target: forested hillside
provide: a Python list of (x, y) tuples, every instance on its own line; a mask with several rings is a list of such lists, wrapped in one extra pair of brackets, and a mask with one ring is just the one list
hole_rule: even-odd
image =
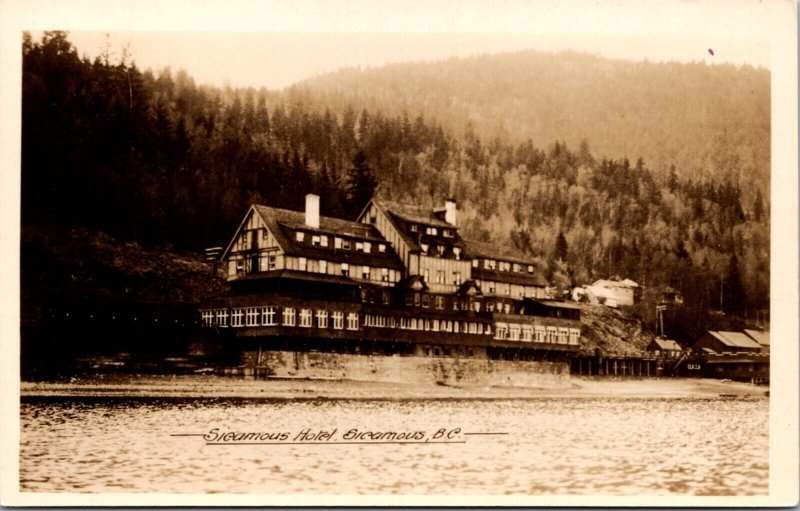
[[(686, 295), (682, 326), (694, 331), (704, 326), (708, 309), (722, 307), (730, 313), (769, 306), (769, 194), (742, 182), (763, 149), (753, 145), (753, 158), (728, 159), (728, 171), (687, 178), (677, 168), (658, 174), (636, 152), (621, 150), (610, 158), (597, 158), (590, 143), (568, 143), (552, 140), (520, 140), (509, 135), (484, 138), (484, 118), (463, 134), (443, 126), (444, 121), (428, 113), (460, 108), (430, 92), (425, 116), (396, 113), (381, 103), (359, 108), (307, 89), (278, 92), (198, 86), (184, 73), (140, 71), (131, 61), (82, 60), (64, 33), (51, 32), (38, 42), (26, 37), (23, 46), (22, 192), (24, 225), (50, 223), (99, 229), (119, 238), (194, 250), (226, 243), (250, 203), (301, 209), (306, 192), (321, 194), (323, 214), (355, 217), (372, 191), (388, 199), (437, 206), (449, 195), (458, 199), (461, 231), (474, 238), (513, 245), (544, 262), (551, 283), (562, 288), (613, 275), (632, 278), (650, 288), (671, 284)], [(623, 101), (629, 120), (668, 112), (637, 96)], [(572, 123), (568, 111), (560, 124), (570, 128), (569, 141), (590, 136), (590, 120)], [(666, 142), (651, 134), (631, 132), (633, 147), (661, 150)], [(724, 69), (732, 81), (763, 80), (763, 71)], [(711, 138), (731, 154), (742, 151), (735, 138)], [(758, 112), (743, 104), (732, 120)], [(471, 88), (493, 87), (492, 83), (479, 84), (479, 74), (471, 79)], [(596, 96), (598, 110), (615, 105)], [(399, 101), (387, 87), (386, 106)], [(423, 80), (415, 86), (425, 91), (424, 80), (410, 72), (408, 79)], [(498, 99), (506, 96), (502, 88), (487, 93)], [(441, 67), (445, 75), (452, 61)], [(554, 79), (543, 74), (537, 81)]]
[(347, 69), (314, 78), (296, 86), (299, 92), (307, 88), (327, 106), (352, 105), (380, 110), (389, 115), (426, 113), (460, 136), (470, 123), (479, 136), (487, 141), (496, 137), (517, 144), (529, 139), (540, 148), (558, 140), (574, 148), (585, 138), (597, 157), (643, 159), (661, 177), (674, 165), (681, 178), (734, 180), (745, 190), (746, 206), (751, 206), (756, 188), (768, 196), (770, 163), (770, 71), (745, 66), (638, 62), (605, 59), (592, 55), (569, 52), (545, 53), (529, 50), (512, 53), (486, 55), (436, 62), (399, 63), (375, 69)]

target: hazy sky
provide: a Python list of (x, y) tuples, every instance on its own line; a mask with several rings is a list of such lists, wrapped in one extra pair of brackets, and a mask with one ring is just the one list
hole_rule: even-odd
[(91, 3), (90, 15), (77, 15), (87, 2), (46, 2), (48, 17), (31, 16), (30, 29), (67, 28), (80, 53), (95, 57), (106, 45), (107, 32), (111, 49), (117, 56), (126, 44), (139, 68), (185, 70), (201, 84), (280, 88), (313, 75), (351, 66), (375, 66), (406, 60), (432, 60), (530, 48), (550, 51), (569, 49), (634, 60), (723, 62), (770, 67), (770, 30), (775, 14), (769, 3), (740, 0), (709, 1), (625, 0), (605, 1), (486, 0), (304, 1), (267, 1), (245, 0), (182, 2), (145, 0), (137, 2)]

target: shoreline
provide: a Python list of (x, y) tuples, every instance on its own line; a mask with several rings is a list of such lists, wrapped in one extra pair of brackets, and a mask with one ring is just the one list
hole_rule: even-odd
[(86, 397), (109, 398), (160, 398), (193, 399), (214, 398), (288, 400), (313, 400), (318, 399), (341, 400), (482, 400), (562, 398), (654, 399), (768, 398), (769, 387), (721, 380), (690, 378), (648, 378), (572, 377), (560, 385), (537, 387), (492, 387), (387, 383), (347, 380), (303, 379), (250, 379), (212, 375), (136, 375), (98, 374), (62, 382), (42, 381), (23, 381), (20, 385), (20, 397), (74, 398)]

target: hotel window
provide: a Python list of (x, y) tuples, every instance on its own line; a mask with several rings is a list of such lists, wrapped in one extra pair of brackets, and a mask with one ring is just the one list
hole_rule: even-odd
[(294, 308), (286, 307), (283, 311), (283, 325), (290, 326), (294, 326), (296, 323), (296, 312)]
[(507, 282), (505, 285), (504, 283), (504, 294), (506, 295), (510, 295), (510, 286)]
[(423, 273), (422, 276), (426, 283), (429, 282), (430, 277), (429, 273), (429, 269), (425, 268), (427, 269), (423, 269)]
[(298, 261), (299, 261), (299, 270), (302, 271), (307, 271), (307, 259), (304, 257), (300, 257)]
[(228, 326), (228, 309), (219, 309), (216, 314), (216, 318), (217, 326), (224, 327)]
[(414, 295), (414, 306), (419, 307), (420, 305), (420, 293), (415, 292)]
[(367, 289), (361, 289), (360, 291), (361, 301), (363, 302), (367, 302), (368, 298), (368, 293)]
[(452, 237), (452, 231), (448, 229), (444, 229), (442, 233), (444, 237)]
[(533, 332), (532, 327), (528, 325), (524, 325), (522, 328), (522, 340), (528, 342), (532, 341), (532, 336)]
[(343, 239), (342, 244), (342, 248), (345, 249), (349, 250), (351, 246), (351, 243), (349, 239)]
[(414, 298), (413, 293), (408, 293), (407, 295), (406, 293), (405, 302), (406, 306), (413, 306), (414, 302)]
[(434, 227), (427, 227), (426, 230), (426, 234), (431, 235), (437, 235), (437, 229)]
[(502, 324), (497, 324), (496, 327), (496, 334), (495, 338), (499, 340), (503, 340), (507, 338), (508, 329), (506, 325)]
[(496, 289), (496, 284), (493, 282), (488, 282), (488, 292), (491, 293), (495, 293)]
[(462, 282), (462, 277), (460, 272), (456, 271), (454, 272), (453, 273), (453, 281), (454, 285), (460, 285)]
[(320, 237), (321, 246), (324, 247), (328, 247), (328, 237), (324, 235)]
[(325, 310), (316, 310), (317, 328), (327, 328), (328, 324), (328, 312)]
[(534, 266), (532, 265), (528, 265), (527, 268), (527, 272), (529, 273), (533, 273), (534, 271)]
[(436, 283), (439, 283), (444, 284), (445, 282), (445, 271), (443, 270), (436, 270)]
[(453, 332), (455, 333), (459, 333), (459, 327), (460, 323), (458, 321), (454, 321), (452, 326), (453, 328)]
[(337, 249), (338, 249), (342, 248), (342, 239), (338, 237), (335, 237), (334, 240), (334, 248)]
[(514, 341), (518, 341), (520, 337), (520, 329), (519, 325), (510, 325), (509, 330), (509, 339)]
[(367, 253), (371, 253), (371, 243), (369, 242), (364, 242), (364, 252)]
[(344, 329), (344, 316), (342, 311), (335, 311), (332, 313), (333, 327), (335, 329)]
[(436, 309), (443, 309), (444, 307), (444, 297), (442, 296), (436, 296), (435, 299), (435, 305)]
[(505, 303), (504, 306), (504, 310), (506, 314), (509, 314), (511, 312), (511, 308), (509, 303)]
[(410, 227), (410, 231), (413, 232), (418, 232), (418, 225), (414, 224), (411, 224)]
[(341, 275), (345, 276), (349, 276), (349, 267), (348, 263), (342, 263), (341, 266)]
[(264, 325), (276, 325), (275, 312), (275, 307), (271, 306), (265, 306), (267, 307), (262, 307), (261, 312), (261, 323)]
[(561, 344), (568, 344), (569, 342), (569, 330), (566, 328), (559, 328), (558, 331), (558, 342)]
[(493, 312), (494, 310), (494, 302), (490, 301), (487, 301), (486, 304), (486, 310), (489, 312)]
[(246, 326), (257, 326), (259, 317), (259, 310), (255, 307), (251, 307), (246, 309)]
[(319, 246), (320, 244), (320, 237), (317, 235), (313, 235), (312, 238), (312, 245), (315, 246)]
[(300, 231), (297, 231), (296, 234), (296, 241), (299, 242), (303, 242), (304, 240), (304, 233)]
[(547, 342), (550, 343), (557, 343), (558, 331), (556, 327), (547, 327)]
[(379, 252), (381, 253), (385, 253), (386, 247), (384, 244), (379, 244), (378, 247)]
[(420, 246), (421, 249), (423, 254), (427, 255), (428, 251), (429, 245), (425, 243), (421, 243)]
[(575, 345), (579, 344), (580, 333), (580, 329), (569, 329), (569, 343)]
[(212, 310), (203, 310), (202, 313), (202, 324), (204, 327), (208, 327), (213, 325), (213, 322), (214, 314)]
[(328, 270), (327, 265), (328, 267), (327, 261), (323, 260), (319, 260), (319, 272), (325, 274), (329, 271)]
[(347, 329), (350, 330), (356, 330), (359, 328), (358, 323), (358, 314), (354, 312), (349, 312), (347, 318)]
[(520, 270), (520, 265), (518, 263), (514, 263), (513, 266), (513, 271), (515, 272), (519, 272)]
[(362, 269), (362, 278), (366, 280), (369, 280), (370, 276), (370, 267), (368, 266), (363, 266)]
[(545, 327), (541, 326), (535, 326), (534, 329), (534, 338), (535, 342), (543, 343), (546, 342), (546, 332)]
[(303, 327), (307, 327), (307, 328), (312, 326), (312, 311), (309, 309), (301, 309), (300, 314), (300, 326)]
[(243, 320), (244, 314), (243, 309), (239, 308), (235, 308), (232, 312), (231, 319), (231, 326), (235, 327), (239, 327), (243, 326)]
[(381, 268), (381, 280), (384, 282), (388, 282), (389, 280), (389, 270), (386, 268)]
[(356, 247), (355, 250), (358, 251), (363, 251), (364, 247), (363, 243), (361, 242), (356, 242), (355, 247)]
[(383, 292), (382, 293), (382, 302), (384, 305), (388, 305), (390, 302), (390, 293), (385, 291)]
[(269, 256), (268, 259), (268, 268), (269, 270), (273, 270), (276, 269), (276, 256)]
[(423, 295), (422, 296), (422, 307), (424, 308), (428, 308), (430, 305), (430, 299), (429, 295), (425, 294)]

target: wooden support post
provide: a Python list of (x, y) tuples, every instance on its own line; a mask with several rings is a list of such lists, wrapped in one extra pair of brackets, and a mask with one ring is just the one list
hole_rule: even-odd
[(618, 363), (617, 359), (614, 359), (614, 365), (613, 363), (614, 371), (614, 375), (617, 376), (618, 364)]
[(583, 374), (582, 365), (582, 357), (579, 357), (578, 360), (578, 374), (581, 375)]

